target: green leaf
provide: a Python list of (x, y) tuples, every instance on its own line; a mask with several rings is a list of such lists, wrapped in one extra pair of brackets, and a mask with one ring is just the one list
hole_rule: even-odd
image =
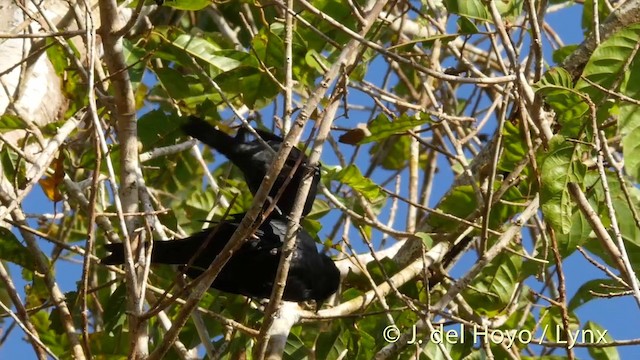
[[(606, 174), (609, 185), (609, 193), (612, 199), (613, 206), (620, 230), (632, 267), (637, 268), (640, 264), (640, 229), (637, 228), (627, 199), (621, 188), (621, 184), (618, 180), (616, 175), (611, 172), (607, 172)], [(589, 176), (586, 185), (593, 189), (593, 193), (587, 193), (590, 202), (606, 228), (610, 228), (611, 220), (610, 215), (605, 203), (605, 196), (599, 178), (595, 175)], [(603, 249), (599, 241), (586, 241), (584, 244), (585, 248), (602, 258), (607, 264), (612, 265), (616, 263), (610, 258), (609, 252)], [(636, 210), (640, 207), (640, 189), (634, 187), (631, 182), (625, 181), (631, 204)], [(595, 183), (591, 178), (598, 178)]]
[(568, 311), (574, 312), (581, 306), (594, 299), (601, 300), (602, 298), (598, 296), (594, 296), (591, 292), (604, 293), (609, 293), (613, 287), (614, 288), (621, 285), (617, 282), (610, 279), (595, 279), (583, 283), (570, 300), (568, 304)]
[[(556, 232), (556, 239), (558, 243), (558, 249), (562, 257), (565, 258), (572, 254), (577, 248), (577, 246), (581, 246), (590, 240), (590, 234), (592, 234), (592, 230), (591, 226), (582, 212), (575, 208), (571, 217), (571, 227), (568, 233), (565, 234), (560, 232)], [(542, 242), (539, 246), (543, 246)]]
[(593, 102), (597, 105), (608, 95), (601, 90), (591, 85), (582, 78), (586, 78), (592, 82), (597, 84), (606, 89), (615, 91), (619, 90), (613, 86), (619, 79), (624, 77), (625, 68), (630, 61), (630, 58), (636, 54), (636, 47), (640, 37), (640, 23), (636, 23), (619, 31), (610, 37), (597, 47), (590, 58), (582, 74), (576, 85), (576, 90), (587, 93)]
[[(640, 181), (640, 105), (624, 102), (619, 105), (619, 113), (618, 130), (622, 139), (624, 162), (625, 170), (636, 182)], [(640, 98), (640, 58), (636, 57), (626, 73), (620, 88), (620, 92), (629, 97), (635, 99)]]
[(387, 280), (389, 275), (390, 276), (399, 271), (398, 266), (395, 262), (387, 257), (386, 257), (382, 259), (381, 258), (379, 264), (377, 261), (373, 261), (369, 262), (366, 266), (373, 280), (377, 283), (381, 283)]
[(559, 67), (555, 67), (545, 73), (542, 79), (534, 85), (534, 89), (544, 97), (546, 102), (554, 109), (558, 117), (558, 122), (562, 127), (560, 133), (568, 137), (578, 138), (585, 124), (591, 124), (585, 121), (585, 114), (587, 114), (589, 107), (579, 92), (573, 89), (573, 83), (570, 74), (565, 70)]
[[(155, 73), (160, 83), (166, 91), (169, 96), (174, 99), (183, 99), (196, 94), (191, 91), (190, 83), (197, 83), (197, 78), (191, 76), (187, 76), (172, 68), (168, 67), (156, 68)], [(200, 93), (202, 93), (202, 89), (200, 89)]]
[(130, 344), (128, 334), (125, 332), (118, 333), (117, 335), (111, 335), (101, 331), (99, 332), (93, 332), (89, 334), (90, 345), (92, 357), (98, 359), (121, 360), (127, 359)]
[(476, 34), (480, 31), (479, 30), (475, 24), (469, 19), (466, 17), (459, 17), (457, 21), (457, 24), (459, 29), (459, 33), (463, 35), (471, 35)]
[[(20, 242), (11, 231), (3, 227), (0, 227), (0, 258), (18, 265), (33, 272), (36, 272), (36, 263), (35, 258), (31, 252), (23, 245)], [(44, 254), (39, 253), (39, 255), (47, 264), (48, 260)]]
[(301, 360), (306, 359), (308, 354), (305, 346), (303, 341), (294, 333), (290, 333), (287, 339), (285, 347), (284, 352), (287, 356), (286, 359)]
[(457, 34), (439, 34), (437, 35), (422, 38), (418, 38), (396, 45), (388, 47), (387, 50), (397, 50), (405, 48), (410, 48), (418, 44), (425, 48), (429, 48), (437, 41), (441, 41), (444, 45), (451, 41), (455, 40), (458, 36)]
[(334, 331), (330, 332), (324, 332), (319, 335), (316, 346), (316, 358), (321, 359), (336, 359), (347, 349), (346, 332), (338, 331)]
[[(140, 92), (143, 97), (147, 93), (145, 84), (140, 84), (147, 68), (146, 63), (146, 57), (149, 55), (146, 49), (138, 46), (129, 39), (125, 38), (123, 40), (123, 52), (130, 77), (132, 83), (136, 89), (136, 92)], [(136, 103), (136, 105), (141, 105), (143, 104)], [(135, 108), (139, 108), (142, 106), (138, 106)]]
[(338, 167), (331, 169), (327, 172), (327, 178), (338, 181), (350, 187), (362, 195), (368, 200), (372, 202), (380, 199), (380, 197), (384, 195), (377, 184), (370, 179), (362, 175), (359, 169), (354, 165), (350, 165), (338, 171)]
[(499, 170), (509, 172), (513, 171), (516, 166), (527, 156), (526, 144), (523, 140), (523, 137), (521, 133), (521, 129), (517, 126), (508, 121), (504, 123), (503, 132), (503, 141), (504, 147), (498, 168)]
[[(547, 339), (549, 341), (556, 342), (563, 341), (567, 342), (568, 339), (565, 333), (565, 329), (563, 324), (561, 311), (559, 307), (555, 306), (551, 306), (541, 310), (540, 319), (541, 317), (540, 326), (542, 333), (541, 338)], [(569, 312), (569, 328), (568, 330), (574, 333), (579, 329), (579, 320), (573, 312)]]
[[(0, 302), (8, 307), (9, 307), (12, 302), (10, 294), (4, 282), (0, 283)], [(8, 314), (7, 313), (4, 309), (0, 309), (0, 316), (4, 316)], [(9, 270), (5, 263), (0, 264), (5, 267), (6, 271), (10, 274)]]
[(402, 134), (409, 130), (411, 130), (418, 126), (420, 126), (430, 121), (429, 115), (422, 113), (416, 114), (416, 116), (411, 116), (404, 114), (392, 121), (384, 114), (380, 113), (371, 123), (368, 124), (369, 135), (358, 143), (363, 144), (388, 138), (389, 136), (397, 134)]
[[(584, 30), (585, 36), (589, 35), (593, 30), (593, 26), (595, 25), (593, 8), (594, 4), (594, 0), (585, 0), (583, 5), (582, 20), (582, 29)], [(602, 1), (598, 1), (597, 5), (598, 5), (597, 13), (598, 19), (598, 24), (602, 24), (606, 19), (610, 13), (609, 7)]]
[(225, 93), (230, 94), (238, 94), (242, 95), (242, 101), (251, 109), (262, 106), (263, 104), (272, 99), (277, 95), (280, 89), (274, 81), (260, 69), (254, 67), (242, 66), (233, 70), (221, 74), (214, 79)]
[[(450, 341), (442, 341), (440, 345), (433, 341), (428, 341), (421, 352), (426, 356), (424, 359), (444, 360), (445, 359), (473, 359), (473, 341), (463, 341), (459, 337), (463, 335), (460, 332), (460, 327), (454, 326), (453, 329), (446, 327), (437, 327), (435, 331), (439, 331), (443, 338), (446, 339), (447, 331), (453, 330), (455, 332), (449, 333), (452, 335), (457, 335), (457, 337), (449, 337)], [(473, 338), (473, 334), (467, 333), (465, 335), (465, 339)], [(444, 356), (441, 349), (441, 346), (445, 348), (446, 352), (449, 356)]]
[(561, 64), (564, 60), (578, 48), (578, 45), (573, 44), (571, 45), (567, 45), (560, 48), (554, 51), (553, 52), (552, 58), (553, 62), (557, 64)]
[[(50, 314), (48, 310), (42, 310), (28, 316), (31, 322), (36, 330), (41, 341), (48, 346), (51, 351), (59, 357), (66, 353), (70, 348), (70, 344), (66, 335), (57, 335), (53, 329), (51, 329)], [(70, 354), (65, 358), (73, 358)]]
[[(206, 39), (190, 34), (182, 34), (173, 39), (171, 44), (179, 49), (183, 50), (189, 55), (197, 59), (199, 59), (207, 63), (220, 72), (232, 71), (243, 63), (241, 61), (229, 55), (234, 55), (238, 53), (237, 51), (222, 50), (224, 49), (210, 39)], [(245, 54), (241, 54), (241, 56), (245, 56)]]
[(422, 232), (418, 232), (414, 234), (414, 235), (421, 239), (426, 248), (427, 249), (431, 249), (429, 248), (433, 247), (433, 240), (429, 234)]
[(203, 9), (211, 4), (211, 0), (165, 0), (163, 6), (165, 6), (180, 10), (195, 11)]
[(163, 111), (154, 110), (142, 115), (138, 121), (138, 137), (143, 146), (143, 151), (153, 150), (154, 148), (166, 146), (175, 144), (176, 138), (183, 135), (183, 133), (180, 129), (180, 119), (175, 116), (167, 116)]
[(116, 328), (123, 326), (126, 318), (125, 310), (126, 308), (126, 285), (122, 282), (110, 296), (105, 305), (103, 319), (105, 319), (104, 328), (104, 332), (108, 334), (113, 334), (116, 332)]
[[(485, 20), (493, 23), (493, 18), (486, 7), (484, 2), (480, 0), (472, 0), (468, 1), (462, 0), (445, 0), (444, 5), (450, 13), (458, 14), (458, 15), (478, 20)], [(500, 15), (506, 18), (513, 18), (518, 16), (522, 12), (523, 0), (506, 0), (504, 1), (496, 2), (496, 6)]]
[(450, 232), (458, 228), (460, 222), (445, 216), (439, 216), (439, 214), (447, 214), (463, 219), (469, 216), (475, 209), (477, 204), (472, 185), (465, 185), (463, 186), (458, 186), (448, 193), (446, 197), (441, 200), (438, 207), (427, 220), (433, 231), (440, 232)]
[(510, 302), (519, 280), (519, 274), (522, 264), (522, 257), (511, 254), (503, 253), (498, 256), (486, 267), (482, 271), (465, 291), (465, 298), (477, 314), (485, 316), (494, 316), (500, 314)]
[[(578, 340), (582, 343), (610, 343), (615, 340), (608, 334), (608, 331), (599, 325), (591, 321), (587, 321), (582, 331), (581, 336)], [(612, 346), (608, 347), (597, 347), (589, 346), (587, 348), (593, 359), (600, 360), (616, 360), (620, 359), (619, 353), (617, 352), (617, 348)]]
[(401, 136), (394, 135), (377, 143), (370, 149), (369, 153), (373, 156), (377, 153), (383, 152), (387, 155), (381, 159), (381, 166), (386, 169), (391, 170), (399, 170), (404, 168), (409, 160), (411, 140), (408, 136)]
[(466, 0), (445, 0), (444, 4), (447, 10), (451, 13), (470, 18), (480, 20), (492, 21), (491, 15), (486, 8), (482, 1), (478, 0), (464, 1)]
[(568, 189), (568, 183), (573, 182), (577, 184), (583, 184), (586, 171), (586, 167), (578, 161), (581, 151), (581, 146), (576, 143), (565, 141), (564, 137), (557, 135), (549, 141), (549, 148), (546, 153), (541, 155), (538, 161), (540, 165), (541, 181), (540, 198), (542, 211), (546, 220), (558, 233), (567, 234), (571, 229), (572, 225), (571, 220), (573, 204)]
[(4, 133), (5, 132), (14, 130), (19, 129), (26, 129), (27, 125), (20, 117), (11, 114), (5, 113), (0, 118), (0, 132)]
[[(65, 330), (65, 326), (63, 324), (60, 309), (56, 307), (51, 311), (49, 317), (50, 321), (50, 325), (49, 329), (53, 330), (56, 334), (61, 335), (66, 334)], [(72, 308), (80, 308), (77, 305), (78, 293), (74, 291), (64, 293), (65, 302)], [(80, 315), (80, 311), (72, 311), (71, 313), (73, 320), (77, 325), (81, 320)]]
[[(196, 159), (186, 151), (167, 155), (150, 160), (144, 163), (145, 169), (145, 180), (149, 186), (164, 189), (158, 196), (175, 203), (169, 207), (178, 208), (178, 200), (175, 195), (189, 192), (193, 192), (195, 188), (201, 188), (202, 182), (203, 169)], [(154, 110), (142, 115), (138, 122), (138, 135), (144, 151), (149, 151), (161, 147), (174, 145), (184, 136), (179, 127), (181, 119), (175, 114), (168, 115), (159, 110)], [(205, 152), (205, 156), (210, 153)], [(207, 155), (207, 160), (211, 159)]]
[[(87, 88), (85, 81), (76, 69), (70, 65), (68, 54), (61, 45), (51, 38), (44, 39), (47, 45), (46, 50), (47, 57), (51, 62), (57, 75), (61, 82), (61, 91), (65, 98), (71, 100), (67, 106), (64, 118), (75, 115), (78, 110), (86, 105), (88, 101), (87, 92)], [(67, 45), (75, 56), (81, 56), (73, 42), (69, 42)]]

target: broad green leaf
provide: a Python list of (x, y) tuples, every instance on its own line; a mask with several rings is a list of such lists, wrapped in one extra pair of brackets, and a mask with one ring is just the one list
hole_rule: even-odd
[(564, 137), (558, 135), (553, 137), (549, 143), (549, 148), (547, 152), (541, 155), (538, 161), (540, 166), (541, 180), (540, 198), (541, 206), (545, 219), (558, 232), (566, 234), (571, 230), (571, 219), (573, 204), (568, 188), (569, 183), (583, 184), (586, 170), (585, 166), (578, 161), (581, 154), (581, 146), (577, 143), (566, 141)]
[(386, 169), (393, 170), (399, 170), (404, 168), (409, 160), (410, 148), (411, 143), (409, 136), (391, 136), (382, 140), (371, 147), (369, 153), (373, 156), (377, 153), (382, 152), (386, 154), (381, 160), (381, 166)]
[(614, 288), (621, 285), (617, 282), (610, 279), (594, 279), (583, 283), (570, 300), (568, 304), (568, 311), (574, 312), (581, 306), (592, 300), (602, 300), (601, 297), (593, 295), (591, 292), (602, 293), (607, 293), (611, 292), (613, 287)]
[[(610, 343), (615, 340), (608, 334), (608, 331), (596, 323), (591, 321), (587, 321), (581, 333), (581, 337), (577, 340), (583, 343)], [(620, 357), (616, 347), (611, 346), (609, 347), (590, 347), (587, 348), (593, 359), (600, 360), (618, 360)]]
[(345, 168), (338, 170), (338, 168), (330, 169), (327, 173), (327, 178), (338, 181), (349, 186), (362, 195), (370, 201), (378, 200), (383, 195), (377, 184), (370, 179), (363, 176), (359, 169), (354, 165), (350, 165)]
[[(5, 283), (0, 283), (0, 302), (6, 306), (10, 308), (11, 308), (12, 301), (10, 295), (9, 291), (7, 288)], [(0, 265), (4, 266), (6, 270), (10, 277), (10, 274), (9, 270), (7, 266), (4, 262), (1, 262)], [(7, 315), (7, 313), (4, 309), (0, 309), (0, 316), (4, 316), (3, 317)], [(1, 320), (0, 323), (2, 322)]]
[[(43, 40), (47, 43), (46, 50), (47, 57), (53, 66), (56, 74), (60, 80), (60, 89), (65, 98), (70, 100), (64, 116), (65, 119), (76, 114), (77, 111), (86, 105), (88, 101), (86, 81), (73, 66), (70, 66), (70, 62), (67, 53), (60, 44), (50, 37)], [(73, 41), (66, 44), (73, 54), (79, 58), (81, 57)]]
[[(556, 232), (556, 238), (558, 245), (558, 250), (563, 258), (567, 257), (577, 250), (577, 246), (582, 246), (588, 241), (592, 240), (589, 236), (593, 233), (590, 225), (582, 212), (577, 209), (574, 209), (570, 219), (571, 226), (569, 232), (566, 233)], [(544, 244), (538, 244), (541, 246)]]
[[(463, 0), (445, 0), (444, 4), (449, 12), (473, 19), (493, 22), (493, 18), (485, 5), (485, 2), (478, 0), (465, 1)], [(522, 11), (523, 1), (519, 0), (511, 0), (507, 1), (495, 2), (499, 13), (504, 17), (512, 18), (518, 16)]]
[(180, 10), (195, 11), (203, 9), (211, 4), (211, 0), (165, 0), (162, 6), (165, 6)]
[[(59, 308), (54, 307), (49, 316), (50, 322), (50, 326), (49, 328), (59, 335), (66, 334), (65, 329), (61, 316), (61, 312)], [(64, 298), (67, 304), (73, 309), (77, 304), (78, 297), (78, 293), (74, 291), (64, 293)], [(75, 323), (80, 323), (81, 319), (80, 311), (72, 311), (71, 314)]]
[[(448, 192), (447, 196), (441, 200), (436, 210), (429, 216), (428, 221), (431, 231), (442, 232), (451, 232), (457, 230), (460, 225), (459, 219), (466, 219), (475, 212), (480, 210), (477, 204), (477, 198), (474, 189), (471, 185), (459, 186)], [(489, 221), (489, 228), (497, 230), (523, 208), (511, 204), (497, 203), (491, 210)], [(512, 202), (516, 202), (520, 203), (526, 201), (526, 197), (519, 193), (518, 188), (512, 188), (502, 197)], [(501, 182), (497, 180), (494, 184), (494, 191), (500, 188)]]
[(429, 234), (422, 232), (418, 232), (414, 234), (414, 235), (421, 239), (426, 248), (426, 249), (430, 249), (433, 245), (433, 240)]
[(636, 23), (619, 31), (607, 39), (595, 49), (575, 87), (579, 91), (587, 93), (593, 102), (598, 106), (603, 98), (610, 95), (593, 86), (582, 78), (586, 78), (592, 82), (597, 84), (606, 89), (616, 91), (613, 84), (618, 82), (618, 79), (624, 77), (625, 66), (630, 63), (630, 57), (635, 56), (637, 43), (640, 38), (640, 23)]
[(89, 333), (89, 341), (93, 358), (99, 359), (120, 360), (128, 359), (128, 355), (130, 343), (129, 337), (127, 332), (120, 332), (116, 335), (108, 334), (102, 331), (98, 331)]
[(172, 45), (184, 51), (195, 58), (202, 60), (216, 68), (221, 72), (231, 71), (241, 65), (241, 62), (235, 58), (227, 55), (237, 53), (227, 50), (223, 50), (219, 45), (200, 37), (189, 34), (183, 34), (172, 40)]
[(337, 359), (347, 348), (347, 336), (346, 332), (338, 331), (333, 331), (331, 332), (325, 332), (321, 333), (317, 340), (316, 357), (319, 359)]
[(440, 41), (445, 44), (456, 39), (459, 36), (456, 34), (437, 34), (439, 35), (429, 36), (430, 37), (412, 39), (411, 41), (404, 42), (397, 45), (391, 46), (386, 50), (396, 50), (400, 49), (404, 50), (405, 47), (410, 48), (416, 44), (420, 44), (423, 46), (421, 47), (430, 48), (436, 41)]
[[(541, 333), (540, 337), (554, 342), (565, 341), (569, 341), (565, 333), (566, 329), (564, 327), (560, 308), (556, 306), (550, 306), (541, 310), (540, 317), (541, 318), (540, 325)], [(569, 312), (569, 331), (574, 332), (579, 329), (580, 321), (573, 312)]]
[[(428, 337), (424, 340), (418, 339), (415, 340), (421, 340), (423, 345), (425, 345), (422, 351), (426, 358), (427, 359), (439, 360), (452, 359), (469, 359), (473, 357), (476, 352), (473, 348), (474, 341), (468, 341), (469, 338), (474, 338), (471, 333), (462, 334), (459, 326), (455, 326), (451, 327), (435, 327), (436, 333), (432, 335), (446, 340), (447, 331), (454, 331), (450, 333), (449, 341), (442, 341), (440, 345), (434, 341), (430, 341), (430, 337)], [(445, 356), (442, 352), (440, 346), (444, 347), (448, 356)], [(464, 335), (466, 341), (463, 341), (460, 337)], [(410, 329), (405, 330), (410, 332)]]
[(573, 90), (573, 83), (570, 74), (565, 70), (559, 67), (555, 67), (545, 73), (542, 79), (534, 85), (534, 89), (544, 97), (546, 102), (554, 109), (557, 115), (559, 124), (561, 125), (560, 134), (577, 139), (585, 124), (592, 124), (589, 122), (585, 121), (585, 114), (589, 111), (589, 106), (581, 96), (578, 91)]
[(297, 359), (301, 360), (306, 359), (308, 350), (305, 346), (304, 342), (295, 334), (292, 331), (287, 338), (286, 344), (285, 346), (284, 353), (287, 357), (287, 359)]
[(560, 48), (554, 51), (552, 57), (553, 62), (557, 64), (561, 64), (565, 59), (567, 57), (575, 51), (578, 47), (578, 45), (573, 44), (571, 45), (567, 45)]
[[(183, 99), (196, 94), (190, 90), (190, 83), (197, 84), (198, 79), (192, 76), (186, 76), (173, 68), (167, 67), (154, 69), (160, 83), (166, 91), (169, 96), (174, 99)], [(202, 89), (200, 89), (200, 94), (202, 93)]]
[[(323, 37), (317, 36), (314, 31), (319, 31), (327, 37), (333, 40), (338, 44), (346, 44), (350, 38), (348, 34), (314, 15), (302, 11), (302, 14), (310, 23), (316, 29), (309, 29), (309, 27), (300, 27), (300, 35), (305, 41), (309, 47), (315, 50), (319, 53), (325, 53), (324, 56), (331, 57), (332, 51), (336, 51)], [(353, 9), (348, 2), (337, 0), (316, 0), (313, 4), (316, 8), (342, 25), (351, 30), (357, 31), (360, 25), (357, 17), (353, 15)]]
[[(178, 214), (178, 222), (182, 224), (189, 224), (196, 220), (205, 220), (207, 217), (215, 202), (215, 196), (209, 188), (204, 191), (193, 191), (185, 200), (183, 209), (184, 214)], [(190, 232), (195, 232), (201, 230), (202, 224), (193, 223), (193, 227)]]
[[(184, 192), (193, 192), (195, 188), (200, 188), (202, 184), (203, 169), (196, 159), (190, 155), (188, 151), (184, 151), (156, 158), (145, 162), (145, 179), (147, 185), (165, 190), (159, 196), (169, 201), (177, 201), (173, 196)], [(183, 135), (179, 127), (181, 119), (175, 115), (168, 115), (159, 110), (153, 110), (143, 115), (138, 122), (138, 135), (144, 152), (162, 147), (175, 145)], [(209, 160), (208, 152), (205, 152), (206, 159)], [(178, 204), (174, 204), (171, 208), (177, 208)], [(167, 193), (174, 194), (170, 197)]]
[(481, 272), (464, 292), (464, 296), (476, 313), (485, 316), (494, 316), (500, 313), (510, 302), (519, 280), (519, 271), (522, 265), (522, 258), (516, 255), (505, 253), (498, 256), (486, 267)]
[(391, 121), (385, 114), (381, 113), (370, 123), (368, 124), (367, 128), (371, 134), (364, 139), (359, 144), (363, 144), (388, 138), (389, 136), (397, 134), (402, 134), (409, 130), (411, 130), (418, 126), (420, 126), (430, 121), (429, 115), (422, 113), (415, 116), (411, 116), (404, 114), (399, 117), (394, 119)]
[(351, 358), (358, 359), (371, 359), (375, 357), (376, 349), (376, 345), (379, 344), (375, 337), (371, 335), (372, 334), (361, 329), (354, 329), (349, 332), (350, 337), (349, 342), (350, 347), (354, 356)]
[(50, 313), (48, 310), (41, 310), (34, 313), (30, 314), (29, 318), (37, 332), (40, 339), (54, 354), (61, 358), (73, 358), (70, 354), (66, 357), (62, 357), (71, 347), (71, 346), (66, 335), (59, 335), (51, 328)]
[[(221, 96), (217, 91), (211, 88), (205, 88), (201, 80), (193, 75), (185, 75), (174, 69), (166, 67), (162, 67), (158, 68), (152, 67), (159, 81), (155, 85), (150, 92), (148, 96), (169, 97), (178, 100), (181, 106), (190, 109), (190, 112), (195, 112), (195, 108), (199, 108), (204, 104), (221, 103)], [(212, 117), (214, 108), (207, 112), (198, 112), (202, 115), (208, 115)]]
[(232, 70), (221, 74), (214, 79), (223, 91), (228, 94), (238, 94), (242, 96), (242, 101), (250, 108), (260, 108), (268, 101), (274, 98), (278, 93), (280, 89), (276, 83), (267, 75), (261, 69), (248, 66), (242, 66)]
[(447, 216), (441, 215), (440, 214), (452, 215), (458, 218), (466, 219), (476, 209), (477, 203), (473, 187), (470, 185), (458, 186), (448, 193), (446, 197), (441, 200), (437, 209), (429, 216), (428, 221), (432, 231), (441, 232), (449, 232), (453, 231), (459, 227), (460, 222)]
[(504, 123), (503, 132), (503, 141), (504, 147), (498, 166), (498, 170), (510, 172), (527, 156), (526, 144), (523, 139), (520, 128), (508, 121)]
[(458, 15), (474, 19), (480, 20), (493, 21), (490, 14), (482, 1), (478, 0), (465, 1), (463, 0), (445, 0), (444, 3), (445, 6), (450, 13), (458, 14)]
[(19, 129), (25, 129), (27, 125), (20, 117), (8, 113), (4, 113), (0, 118), (0, 132), (4, 133), (5, 132), (14, 130)]
[[(619, 132), (622, 138), (625, 171), (636, 181), (640, 181), (640, 106), (626, 102), (622, 102), (619, 106)], [(625, 74), (624, 80), (620, 87), (622, 93), (631, 98), (636, 99), (640, 98), (640, 58), (636, 57)]]
[[(582, 29), (584, 30), (585, 36), (589, 35), (593, 30), (595, 23), (595, 18), (593, 10), (594, 2), (598, 0), (585, 0), (583, 4), (582, 21)], [(606, 3), (599, 1), (597, 3), (598, 7), (597, 12), (598, 20), (598, 24), (602, 24), (606, 19), (610, 12), (609, 8)]]
[[(146, 49), (138, 46), (128, 38), (123, 38), (123, 54), (125, 57), (126, 64), (128, 67), (128, 72), (133, 85), (137, 92), (140, 92), (144, 96), (147, 94), (146, 85), (141, 83), (147, 67), (146, 60), (148, 53)], [(141, 108), (143, 103), (136, 102), (137, 108)]]
[(395, 262), (386, 257), (382, 259), (381, 258), (379, 263), (376, 261), (372, 261), (366, 264), (368, 270), (373, 280), (377, 283), (381, 283), (385, 281), (389, 277), (395, 273), (400, 270)]
[(138, 121), (138, 137), (143, 147), (143, 151), (148, 151), (156, 148), (175, 144), (177, 138), (183, 135), (183, 133), (180, 129), (180, 119), (175, 116), (168, 116), (161, 111), (154, 110), (142, 115)]
[[(640, 229), (637, 228), (627, 199), (620, 186), (619, 182), (614, 174), (607, 172), (607, 178), (609, 186), (608, 190), (612, 199), (613, 207), (618, 224), (632, 267), (637, 268), (640, 264)], [(595, 194), (587, 193), (588, 197), (592, 206), (603, 223), (606, 229), (610, 229), (611, 223), (611, 217), (605, 202), (604, 192), (599, 179), (592, 188)], [(610, 265), (615, 264), (610, 257), (609, 252), (604, 249), (599, 241), (588, 241), (584, 243), (585, 248), (597, 255)], [(629, 182), (626, 184), (631, 203), (637, 211), (640, 206), (640, 191)], [(611, 229), (610, 232), (613, 239), (615, 237)], [(588, 185), (592, 181), (588, 181), (587, 184)]]
[[(36, 272), (35, 258), (31, 252), (23, 245), (20, 242), (11, 231), (3, 227), (0, 227), (0, 259), (14, 263), (33, 272)], [(49, 262), (43, 253), (39, 253), (39, 256), (47, 262)]]
[(457, 20), (458, 30), (459, 28), (459, 33), (463, 35), (470, 35), (477, 34), (479, 31), (478, 27), (468, 18), (466, 17), (461, 17)]

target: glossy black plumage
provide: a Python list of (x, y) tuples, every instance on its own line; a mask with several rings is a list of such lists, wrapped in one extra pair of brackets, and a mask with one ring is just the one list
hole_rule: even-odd
[[(194, 116), (190, 116), (188, 120), (181, 126), (184, 132), (215, 149), (226, 157), (240, 169), (251, 192), (255, 195), (259, 188), (271, 164), (275, 158), (276, 152), (280, 149), (283, 139), (275, 134), (266, 131), (256, 130), (260, 136), (275, 152), (270, 151), (257, 139), (247, 140), (247, 131), (242, 129), (233, 137), (217, 129), (205, 121)], [(281, 215), (287, 216), (291, 214), (296, 194), (304, 176), (304, 170), (308, 163), (308, 158), (302, 151), (294, 147), (291, 151), (284, 166), (271, 190), (269, 195), (273, 199), (282, 187), (286, 179), (292, 172), (298, 161), (300, 161), (284, 191), (277, 201), (277, 207)], [(310, 212), (317, 193), (317, 187), (320, 180), (320, 168), (315, 168), (312, 172), (313, 180), (304, 207), (302, 217)]]
[[(269, 298), (271, 293), (280, 258), (281, 249), (287, 228), (286, 220), (273, 217), (261, 225), (254, 236), (244, 243), (228, 262), (213, 282), (212, 287), (225, 292), (239, 294), (255, 298)], [(297, 235), (296, 249), (292, 259), (283, 297), (284, 300), (298, 302), (312, 300), (321, 303), (337, 291), (340, 280), (340, 274), (333, 261), (325, 255), (318, 252), (314, 240), (306, 231), (302, 230)], [(200, 275), (210, 265), (232, 236), (244, 214), (235, 215), (234, 219), (220, 223), (217, 231), (204, 249), (198, 250), (215, 227), (209, 228), (184, 239), (154, 242), (151, 259), (151, 263), (185, 265), (194, 257), (192, 264), (185, 272), (187, 276), (194, 278)], [(112, 253), (100, 261), (104, 264), (122, 264), (124, 260), (124, 252), (122, 243), (112, 243), (105, 246)]]

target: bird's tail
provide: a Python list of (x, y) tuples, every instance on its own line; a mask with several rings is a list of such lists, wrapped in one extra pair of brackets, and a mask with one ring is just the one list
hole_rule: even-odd
[(109, 243), (105, 244), (105, 248), (110, 254), (104, 258), (100, 259), (102, 264), (111, 265), (116, 265), (124, 263), (124, 248), (122, 243)]
[[(190, 239), (186, 239), (165, 241), (154, 241), (153, 246), (151, 260), (152, 263), (172, 264), (186, 264), (192, 256), (197, 247), (193, 249), (193, 245), (185, 243)], [(105, 249), (111, 254), (101, 259), (101, 264), (112, 265), (124, 264), (124, 247), (122, 243), (110, 243), (105, 245)]]
[(195, 116), (189, 116), (188, 120), (180, 126), (186, 134), (195, 138), (213, 148), (228, 158), (232, 158), (234, 154), (234, 151), (237, 147), (237, 140), (233, 137), (221, 131), (202, 119)]

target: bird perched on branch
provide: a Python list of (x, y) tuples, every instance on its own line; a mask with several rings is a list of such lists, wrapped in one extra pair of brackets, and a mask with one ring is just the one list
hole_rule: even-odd
[[(282, 138), (272, 133), (256, 129), (257, 134), (261, 137), (264, 143), (257, 139), (247, 140), (247, 130), (242, 128), (237, 133), (235, 138), (217, 129), (205, 121), (195, 116), (190, 116), (182, 126), (184, 132), (215, 149), (226, 157), (236, 166), (240, 169), (252, 194), (256, 194), (273, 161), (283, 142)], [(284, 187), (281, 194), (277, 199), (277, 209), (281, 215), (287, 216), (291, 214), (297, 191), (304, 179), (305, 170), (308, 165), (308, 158), (299, 148), (293, 147), (269, 194), (270, 199), (275, 199), (279, 191)], [(309, 172), (313, 178), (311, 187), (306, 199), (302, 215), (306, 215), (310, 212), (317, 193), (317, 187), (320, 180), (320, 168), (316, 167)], [(270, 149), (263, 144), (269, 145)]]
[[(212, 287), (225, 292), (243, 295), (254, 298), (270, 298), (278, 267), (282, 248), (287, 229), (287, 221), (278, 217), (271, 217), (260, 226), (252, 237), (247, 240), (232, 256), (213, 282)], [(296, 249), (293, 255), (282, 300), (297, 302), (315, 300), (318, 306), (339, 289), (340, 273), (332, 260), (324, 254), (318, 252), (315, 241), (305, 230), (299, 230), (296, 240)], [(161, 241), (154, 241), (151, 256), (151, 263), (186, 265), (185, 274), (192, 278), (196, 278), (206, 270), (230, 239), (237, 228), (244, 214), (233, 215), (231, 220), (227, 220), (184, 239)], [(114, 265), (124, 263), (124, 248), (122, 243), (112, 243), (105, 246), (111, 254), (100, 260), (104, 264)]]

